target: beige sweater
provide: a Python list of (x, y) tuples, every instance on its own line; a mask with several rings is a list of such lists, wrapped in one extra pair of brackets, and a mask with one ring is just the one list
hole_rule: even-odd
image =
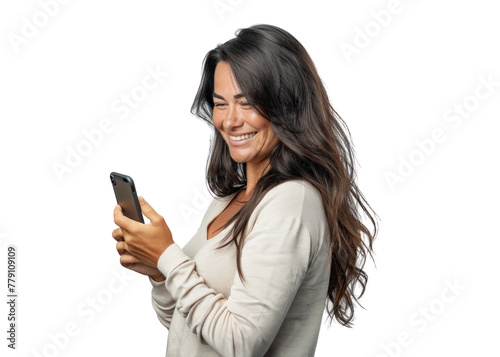
[(159, 259), (158, 268), (167, 278), (165, 282), (157, 283), (151, 280), (153, 306), (161, 323), (169, 329), (166, 356), (177, 356), (181, 357), (204, 356), (242, 357), (249, 356), (313, 356), (316, 346), (326, 300), (330, 267), (328, 255), (329, 245), (329, 230), (319, 192), (310, 184), (300, 179), (283, 183), (269, 191), (255, 209), (249, 221), (241, 262), (244, 283), (237, 274), (235, 249), (234, 245), (215, 250), (231, 225), (211, 239), (207, 240), (207, 225), (223, 211), (234, 195), (212, 201), (196, 234), (182, 250), (177, 244), (171, 245)]

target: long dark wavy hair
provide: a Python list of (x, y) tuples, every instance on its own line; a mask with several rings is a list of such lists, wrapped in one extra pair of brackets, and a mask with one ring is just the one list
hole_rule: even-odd
[[(204, 59), (201, 82), (190, 112), (207, 122), (214, 130), (206, 170), (207, 186), (218, 197), (225, 197), (246, 187), (246, 163), (238, 163), (231, 158), (228, 146), (212, 121), (214, 81), (215, 68), (220, 61), (228, 62), (245, 98), (259, 113), (269, 121), (279, 141), (270, 154), (268, 167), (257, 183), (250, 199), (221, 229), (235, 223), (224, 239), (224, 245), (235, 244), (237, 251), (237, 264), (238, 272), (243, 279), (240, 264), (242, 247), (244, 242), (247, 223), (254, 209), (267, 192), (279, 184), (289, 180), (302, 179), (312, 184), (321, 195), (331, 234), (330, 254), (331, 258), (331, 270), (326, 309), (331, 320), (335, 319), (343, 325), (350, 327), (354, 316), (354, 304), (364, 293), (368, 277), (363, 269), (368, 253), (372, 258), (372, 244), (377, 233), (376, 215), (356, 185), (355, 156), (351, 141), (351, 135), (345, 123), (331, 105), (324, 87), (313, 62), (305, 49), (297, 39), (287, 32), (276, 26), (260, 24), (236, 31), (236, 37), (209, 51)], [(365, 213), (373, 226), (373, 233), (364, 225), (360, 213)]]

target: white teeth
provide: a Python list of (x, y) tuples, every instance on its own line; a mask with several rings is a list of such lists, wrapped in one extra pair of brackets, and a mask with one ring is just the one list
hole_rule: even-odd
[(229, 135), (230, 139), (232, 140), (239, 141), (247, 139), (253, 137), (256, 133), (255, 131), (254, 133), (241, 136), (233, 136)]

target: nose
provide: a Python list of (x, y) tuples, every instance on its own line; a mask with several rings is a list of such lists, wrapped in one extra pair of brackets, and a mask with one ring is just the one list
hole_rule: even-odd
[(226, 115), (223, 122), (223, 127), (224, 129), (229, 131), (235, 128), (243, 125), (244, 121), (242, 117), (242, 114), (239, 109), (237, 105), (228, 104), (228, 110), (226, 111)]

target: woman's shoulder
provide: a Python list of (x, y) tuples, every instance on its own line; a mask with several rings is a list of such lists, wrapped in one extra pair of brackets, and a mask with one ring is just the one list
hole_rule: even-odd
[(292, 179), (283, 182), (279, 184), (272, 188), (269, 192), (275, 191), (276, 192), (304, 193), (308, 195), (315, 194), (320, 194), (317, 190), (311, 183), (304, 179)]
[(293, 179), (281, 183), (272, 188), (265, 197), (268, 199), (277, 199), (286, 203), (295, 203), (302, 202), (306, 200), (321, 200), (321, 196), (317, 188), (312, 185), (311, 183), (304, 179)]
[(262, 199), (255, 209), (258, 213), (264, 212), (273, 216), (294, 217), (303, 220), (312, 220), (317, 221), (324, 218), (324, 209), (320, 192), (309, 182), (303, 179), (292, 179), (279, 184), (271, 189)]
[(305, 180), (301, 179), (295, 179), (281, 183), (270, 190), (266, 194), (255, 208), (250, 218), (248, 227), (252, 230), (256, 227), (260, 227), (260, 230), (267, 231), (273, 230), (277, 227), (283, 231), (287, 242), (291, 235), (298, 234), (298, 232), (307, 233), (314, 251), (318, 252), (323, 243), (328, 241), (329, 234), (328, 221), (324, 208), (321, 194), (312, 184)]

